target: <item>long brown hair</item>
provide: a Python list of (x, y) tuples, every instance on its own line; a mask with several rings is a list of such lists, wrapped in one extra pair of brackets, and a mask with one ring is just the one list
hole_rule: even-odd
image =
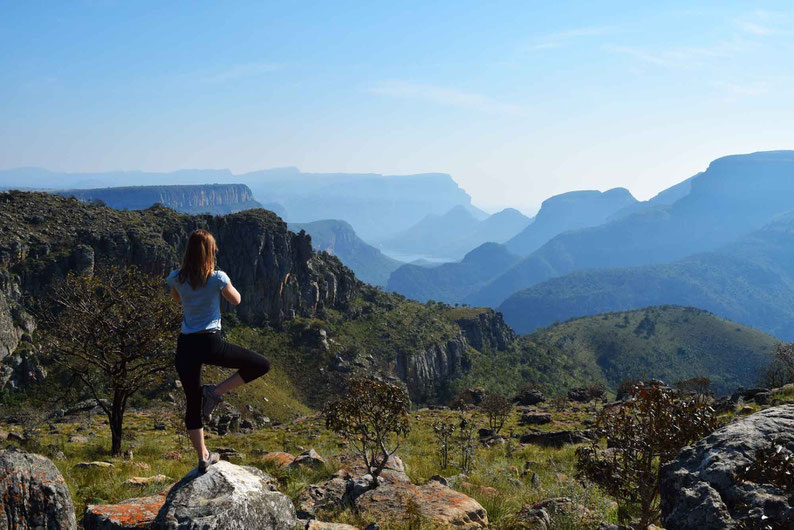
[(179, 272), (178, 279), (182, 283), (188, 282), (193, 289), (204, 287), (215, 268), (215, 255), (218, 249), (216, 242), (212, 234), (205, 230), (195, 230), (191, 235), (185, 251), (182, 267)]

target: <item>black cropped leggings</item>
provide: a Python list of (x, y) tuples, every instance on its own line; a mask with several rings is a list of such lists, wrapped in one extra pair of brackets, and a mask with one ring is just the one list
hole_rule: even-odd
[(220, 332), (210, 333), (179, 334), (175, 364), (186, 398), (186, 408), (185, 423), (188, 430), (203, 428), (202, 419), (201, 366), (206, 364), (228, 368), (236, 368), (242, 379), (247, 383), (269, 372), (270, 363), (264, 356), (242, 347), (230, 344), (222, 339)]

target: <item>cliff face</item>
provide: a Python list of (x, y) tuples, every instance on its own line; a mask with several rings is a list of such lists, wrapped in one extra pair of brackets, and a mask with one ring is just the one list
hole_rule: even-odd
[(418, 352), (402, 353), (396, 357), (396, 375), (405, 382), (412, 400), (421, 403), (433, 401), (448, 394), (447, 389), (449, 383), (466, 374), (471, 369), (468, 351), (471, 347), (482, 352), (505, 351), (515, 343), (516, 335), (504, 322), (501, 314), (490, 310), (474, 309), (452, 320), (460, 329), (458, 334), (449, 340), (436, 342)]
[(434, 344), (420, 352), (407, 352), (399, 354), (396, 359), (396, 375), (405, 383), (412, 401), (420, 403), (431, 401), (444, 394), (446, 385), (454, 379), (463, 375), (468, 368), (466, 358), (466, 352), (468, 344), (464, 335), (462, 333), (448, 341)]
[(139, 186), (87, 189), (58, 191), (57, 194), (64, 196), (71, 196), (85, 202), (100, 200), (112, 208), (135, 210), (145, 209), (157, 203), (183, 213), (196, 214), (208, 213), (217, 215), (231, 213), (256, 208), (261, 208), (261, 204), (254, 200), (253, 194), (248, 186), (241, 184), (212, 184), (208, 185)]
[(242, 294), (243, 302), (234, 309), (243, 321), (250, 323), (278, 322), (296, 315), (312, 316), (326, 308), (343, 308), (361, 285), (335, 257), (313, 254), (309, 237), (288, 232), (285, 222), (266, 210), (253, 210), (220, 217), (183, 215), (163, 207), (155, 207), (140, 211), (120, 211), (63, 197), (41, 193), (10, 192), (0, 194), (0, 361), (17, 348), (24, 333), (31, 333), (35, 324), (22, 307), (23, 298), (44, 296), (50, 283), (64, 277), (70, 269), (79, 272), (99, 266), (114, 264), (136, 265), (147, 271), (164, 276), (178, 265), (189, 235), (195, 228), (209, 229), (219, 241), (218, 267), (229, 274)]

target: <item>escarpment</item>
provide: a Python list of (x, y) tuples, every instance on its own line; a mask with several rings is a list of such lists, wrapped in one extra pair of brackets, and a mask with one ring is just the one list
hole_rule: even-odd
[(250, 188), (243, 184), (204, 184), (196, 185), (132, 186), (58, 191), (58, 195), (74, 197), (87, 202), (98, 200), (113, 208), (135, 210), (144, 209), (158, 203), (183, 213), (194, 214), (225, 214), (262, 207), (254, 198)]
[(118, 211), (100, 205), (82, 203), (75, 199), (42, 193), (9, 192), (0, 194), (0, 360), (15, 350), (24, 334), (33, 332), (34, 324), (24, 308), (23, 299), (45, 295), (51, 283), (59, 281), (70, 271), (81, 272), (108, 265), (136, 265), (149, 272), (164, 275), (178, 266), (188, 237), (193, 230), (201, 228), (211, 231), (219, 240), (218, 267), (230, 274), (244, 301), (234, 309), (243, 321), (251, 324), (276, 323), (296, 315), (313, 316), (327, 308), (342, 309), (359, 288), (360, 282), (334, 256), (313, 253), (309, 236), (289, 232), (285, 223), (271, 212), (259, 209), (219, 217), (184, 215), (158, 205), (141, 211)]

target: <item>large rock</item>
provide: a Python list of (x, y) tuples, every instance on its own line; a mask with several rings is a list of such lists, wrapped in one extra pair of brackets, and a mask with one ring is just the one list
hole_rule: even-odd
[(62, 475), (50, 460), (42, 456), (10, 449), (0, 452), (0, 505), (3, 514), (0, 518), (0, 530), (21, 529), (56, 529), (71, 530), (77, 527), (73, 501)]
[(88, 505), (85, 512), (84, 523), (85, 530), (126, 530), (150, 528), (159, 512), (162, 508), (166, 499), (165, 495), (155, 495), (157, 496), (130, 499), (118, 504), (98, 505)]
[(275, 479), (254, 467), (243, 467), (222, 461), (210, 467), (206, 473), (200, 475), (194, 470), (174, 486), (168, 494), (166, 500), (153, 525), (154, 529), (190, 529), (243, 530), (257, 528), (276, 530), (293, 530), (298, 522), (291, 500), (285, 495), (276, 491)]
[(407, 483), (386, 484), (362, 494), (354, 501), (359, 511), (379, 521), (407, 522), (411, 512), (430, 522), (433, 526), (466, 529), (488, 528), (488, 520), (486, 510), (475, 500), (436, 481), (432, 481), (421, 487)]
[(785, 492), (770, 484), (759, 484), (736, 480), (755, 460), (756, 450), (768, 447), (772, 441), (788, 450), (794, 451), (794, 405), (785, 405), (767, 409), (729, 424), (694, 445), (681, 451), (676, 460), (662, 468), (661, 495), (662, 521), (668, 530), (684, 530), (688, 529), (711, 530), (741, 528), (794, 528), (794, 508)]
[(592, 440), (596, 435), (591, 431), (585, 431), (573, 430), (571, 431), (536, 432), (525, 434), (520, 436), (520, 443), (529, 443), (546, 447), (561, 447), (568, 444), (574, 444), (583, 443)]

